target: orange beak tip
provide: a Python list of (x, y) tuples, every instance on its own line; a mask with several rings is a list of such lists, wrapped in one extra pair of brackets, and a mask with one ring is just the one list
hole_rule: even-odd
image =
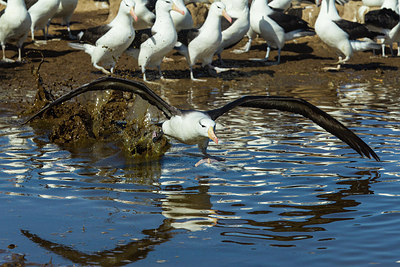
[(133, 6), (130, 10), (130, 14), (134, 20), (136, 23), (138, 19), (135, 13), (134, 12)]
[(173, 10), (183, 15), (185, 15), (185, 12), (179, 8), (174, 4), (173, 3), (172, 10)]

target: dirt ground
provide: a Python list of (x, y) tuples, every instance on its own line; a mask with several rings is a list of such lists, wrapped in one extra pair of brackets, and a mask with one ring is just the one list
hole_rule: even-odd
[[(188, 66), (183, 57), (173, 52), (167, 57), (173, 60), (162, 63), (162, 70), (166, 78), (175, 79), (180, 83), (156, 81), (172, 87), (177, 86), (187, 86), (192, 88), (208, 86), (218, 88), (225, 85), (234, 87), (237, 83), (250, 82), (257, 86), (274, 88), (281, 86), (319, 86), (324, 87), (328, 84), (339, 84), (353, 82), (392, 80), (396, 82), (398, 78), (398, 69), (400, 65), (400, 58), (396, 57), (383, 58), (379, 56), (373, 57), (372, 52), (355, 53), (348, 65), (337, 72), (325, 72), (322, 68), (337, 60), (336, 53), (321, 42), (318, 36), (301, 38), (286, 44), (282, 52), (280, 65), (267, 65), (259, 62), (249, 61), (249, 58), (261, 58), (265, 56), (266, 46), (264, 41), (260, 39), (254, 41), (250, 52), (237, 55), (230, 51), (243, 46), (248, 39), (243, 39), (241, 43), (232, 49), (223, 52), (222, 57), (225, 65), (237, 69), (219, 75), (211, 76), (199, 66), (195, 69), (195, 76), (207, 79), (207, 83), (192, 82), (189, 78)], [(31, 70), (38, 66), (38, 60), (43, 54), (45, 61), (40, 71), (45, 87), (57, 95), (104, 75), (91, 65), (89, 54), (69, 48), (65, 27), (55, 23), (49, 29), (54, 38), (43, 45), (33, 44), (28, 37), (24, 50), (26, 64), (0, 64), (0, 79), (1, 83), (0, 102), (5, 103), (32, 103), (36, 91), (35, 78)], [(102, 24), (108, 19), (108, 9), (100, 9), (96, 11), (76, 12), (73, 16), (71, 25), (74, 34), (85, 28)], [(123, 55), (118, 63), (115, 76), (142, 81), (137, 62), (130, 57)], [(15, 46), (8, 45), (6, 52), (8, 57), (15, 57), (17, 53)], [(270, 60), (276, 60), (277, 51), (273, 50), (270, 56)], [(156, 72), (149, 72), (149, 78), (154, 80)], [(39, 39), (42, 35), (38, 31)], [(219, 61), (214, 63), (219, 66)]]

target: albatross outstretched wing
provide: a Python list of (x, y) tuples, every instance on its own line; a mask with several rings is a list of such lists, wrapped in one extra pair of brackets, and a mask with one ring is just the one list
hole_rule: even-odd
[(299, 114), (311, 120), (330, 133), (334, 135), (347, 144), (362, 156), (365, 156), (369, 158), (373, 158), (378, 161), (380, 160), (377, 154), (360, 138), (356, 134), (334, 118), (314, 105), (302, 99), (298, 98), (275, 96), (246, 96), (229, 103), (221, 108), (208, 111), (207, 112), (214, 121), (220, 116), (238, 106), (266, 109), (274, 109)]
[(44, 113), (46, 111), (55, 106), (73, 98), (74, 97), (89, 91), (93, 91), (110, 90), (108, 89), (130, 92), (138, 95), (151, 104), (157, 107), (168, 119), (175, 115), (181, 114), (181, 111), (175, 107), (169, 104), (162, 99), (148, 87), (142, 83), (134, 81), (123, 79), (111, 77), (104, 77), (91, 82), (86, 84), (62, 96), (50, 103), (44, 107), (39, 111), (28, 119), (24, 124), (25, 124)]

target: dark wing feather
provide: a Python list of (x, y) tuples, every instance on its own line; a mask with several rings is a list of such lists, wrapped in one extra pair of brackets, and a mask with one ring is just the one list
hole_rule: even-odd
[(148, 10), (154, 13), (155, 13), (155, 7), (157, 0), (147, 0), (147, 1), (146, 5), (145, 5)]
[(343, 20), (337, 20), (333, 22), (337, 25), (344, 31), (349, 35), (349, 39), (351, 40), (355, 40), (360, 38), (364, 38), (366, 37), (371, 39), (375, 38), (378, 34), (379, 33), (375, 33), (368, 30), (367, 27), (362, 24), (345, 20), (341, 19)]
[(37, 0), (26, 0), (24, 1), (27, 9), (28, 11), (30, 8), (31, 7), (39, 1)]
[(223, 31), (227, 29), (231, 26), (233, 25), (233, 24), (237, 19), (238, 18), (233, 18), (232, 16), (232, 23), (231, 23), (224, 18), (221, 19), (221, 31)]
[(378, 161), (380, 160), (377, 154), (363, 141), (352, 131), (328, 114), (310, 103), (302, 99), (289, 97), (267, 96), (245, 96), (218, 109), (212, 110), (207, 112), (214, 121), (217, 118), (237, 106), (267, 109), (275, 109), (299, 114), (309, 119), (340, 139), (347, 144), (361, 155), (369, 158), (373, 158)]
[(199, 30), (195, 28), (191, 29), (184, 29), (178, 32), (178, 41), (185, 45), (185, 46), (189, 46), (187, 45), (200, 34)]
[(290, 15), (280, 12), (275, 11), (268, 15), (268, 17), (269, 17), (276, 22), (279, 26), (283, 28), (286, 33), (289, 32), (297, 30), (311, 31), (315, 31), (311, 28), (310, 28), (307, 22), (296, 16)]
[(374, 10), (367, 13), (364, 18), (365, 19), (365, 23), (366, 25), (370, 25), (381, 28), (391, 29), (397, 25), (400, 21), (400, 16), (395, 11), (391, 9), (384, 8), (382, 9)]
[(130, 92), (138, 95), (151, 104), (157, 107), (168, 119), (175, 115), (181, 114), (180, 110), (169, 104), (162, 99), (148, 87), (142, 83), (134, 81), (123, 79), (111, 77), (103, 77), (92, 82), (84, 85), (60, 97), (47, 105), (27, 120), (24, 124), (25, 124), (42, 114), (46, 111), (55, 106), (73, 98), (74, 97), (86, 92), (91, 91), (95, 91), (110, 90), (108, 89)]
[(150, 28), (147, 29), (137, 30), (135, 32), (135, 36), (134, 40), (130, 46), (129, 48), (140, 49), (140, 45), (153, 35)]
[(98, 39), (100, 38), (110, 30), (112, 28), (107, 24), (105, 25), (103, 25), (90, 28), (86, 29), (81, 36), (80, 35), (79, 41), (95, 45)]

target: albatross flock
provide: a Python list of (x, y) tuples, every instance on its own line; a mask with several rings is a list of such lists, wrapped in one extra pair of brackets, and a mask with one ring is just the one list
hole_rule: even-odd
[[(6, 57), (6, 43), (16, 43), (18, 50), (18, 61), (22, 61), (21, 49), (29, 34), (35, 42), (35, 30), (42, 30), (44, 39), (47, 39), (50, 22), (54, 17), (61, 17), (67, 28), (70, 41), (69, 46), (87, 52), (94, 67), (108, 76), (83, 85), (49, 104), (26, 121), (31, 121), (53, 107), (76, 96), (85, 92), (111, 89), (131, 92), (139, 95), (164, 113), (166, 119), (160, 123), (160, 132), (154, 134), (154, 142), (164, 134), (186, 144), (197, 145), (204, 156), (196, 165), (218, 159), (209, 155), (206, 150), (210, 140), (219, 143), (215, 131), (216, 119), (236, 107), (267, 109), (273, 109), (299, 114), (309, 119), (340, 139), (361, 155), (379, 161), (378, 155), (352, 131), (328, 114), (305, 100), (291, 97), (251, 96), (244, 96), (219, 108), (206, 111), (190, 110), (182, 110), (168, 104), (143, 83), (135, 81), (113, 77), (118, 60), (124, 53), (136, 61), (142, 73), (144, 82), (148, 82), (146, 72), (152, 68), (157, 68), (160, 79), (165, 79), (161, 70), (162, 63), (170, 52), (174, 50), (186, 58), (191, 81), (207, 82), (194, 76), (193, 68), (198, 62), (209, 71), (218, 73), (232, 69), (212, 65), (215, 56), (219, 58), (222, 65), (221, 51), (236, 46), (247, 35), (248, 41), (244, 47), (233, 50), (234, 53), (245, 53), (251, 49), (251, 42), (257, 35), (267, 43), (266, 57), (259, 59), (248, 59), (264, 62), (266, 66), (280, 63), (280, 53), (286, 42), (300, 37), (316, 35), (327, 45), (338, 52), (339, 57), (335, 67), (325, 69), (340, 70), (341, 66), (349, 61), (354, 52), (381, 49), (384, 53), (384, 47), (400, 41), (400, 25), (398, 0), (369, 0), (368, 4), (380, 7), (371, 11), (365, 7), (357, 13), (362, 14), (363, 23), (341, 19), (335, 4), (345, 4), (338, 0), (317, 0), (309, 5), (318, 5), (320, 10), (314, 26), (304, 20), (287, 12), (291, 5), (291, 0), (274, 0), (269, 3), (265, 0), (223, 0), (210, 2), (207, 17), (202, 25), (194, 28), (192, 15), (186, 6), (197, 1), (185, 2), (181, 0), (121, 0), (117, 15), (110, 23), (83, 30), (74, 37), (70, 28), (71, 17), (77, 5), (77, 0), (9, 0), (0, 2), (6, 6), (0, 13), (0, 39), (3, 55), (2, 61), (6, 64), (15, 61)], [(277, 61), (270, 62), (269, 57), (271, 48), (278, 50)]]

